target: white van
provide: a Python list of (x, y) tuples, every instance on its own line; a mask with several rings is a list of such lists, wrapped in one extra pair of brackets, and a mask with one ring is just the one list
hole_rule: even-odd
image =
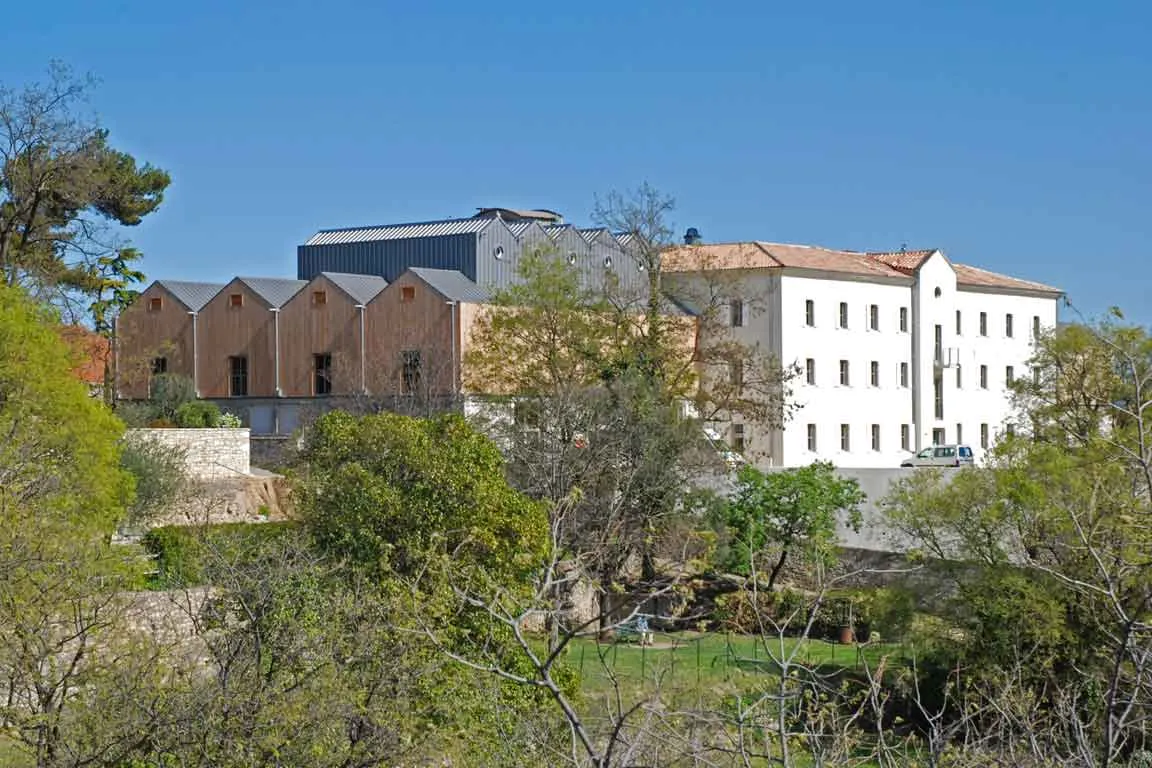
[(904, 468), (909, 467), (950, 467), (969, 466), (974, 463), (974, 456), (971, 447), (966, 445), (950, 444), (952, 445), (939, 445), (926, 448), (903, 461), (900, 466)]

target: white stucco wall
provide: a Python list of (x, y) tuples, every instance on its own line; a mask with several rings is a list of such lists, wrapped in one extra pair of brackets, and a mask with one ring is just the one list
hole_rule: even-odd
[(250, 474), (250, 432), (248, 428), (207, 428), (203, 429), (150, 428), (129, 430), (129, 433), (169, 446), (181, 449), (184, 453), (185, 465), (190, 476), (199, 479), (224, 478)]

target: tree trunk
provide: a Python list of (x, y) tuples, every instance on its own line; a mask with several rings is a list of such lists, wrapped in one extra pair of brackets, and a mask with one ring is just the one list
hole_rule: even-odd
[(773, 589), (776, 581), (785, 563), (788, 553), (787, 547), (782, 550), (776, 563), (770, 572), (767, 589), (770, 593)]

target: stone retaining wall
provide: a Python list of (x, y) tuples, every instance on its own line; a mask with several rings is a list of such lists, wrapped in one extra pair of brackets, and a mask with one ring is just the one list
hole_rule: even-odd
[(187, 470), (190, 476), (197, 479), (211, 479), (250, 475), (250, 430), (246, 428), (208, 428), (200, 429), (158, 428), (129, 430), (131, 434), (140, 435), (165, 445), (181, 449), (184, 453)]

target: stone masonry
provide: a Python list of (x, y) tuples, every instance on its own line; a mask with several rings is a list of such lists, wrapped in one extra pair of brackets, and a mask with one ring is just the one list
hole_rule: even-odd
[(207, 428), (201, 429), (151, 428), (129, 430), (134, 434), (138, 434), (162, 444), (183, 449), (188, 475), (196, 479), (216, 479), (250, 475), (250, 432), (248, 428)]

